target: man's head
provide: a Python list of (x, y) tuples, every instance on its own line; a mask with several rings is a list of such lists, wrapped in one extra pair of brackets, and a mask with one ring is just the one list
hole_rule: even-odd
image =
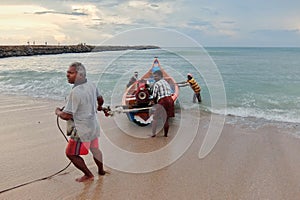
[(155, 81), (159, 81), (163, 76), (163, 74), (161, 70), (156, 70), (158, 71), (153, 72), (153, 77)]
[(70, 65), (68, 70), (67, 72), (67, 76), (68, 82), (72, 84), (77, 83), (78, 83), (82, 82), (86, 80), (86, 70), (84, 66), (84, 65), (79, 62), (75, 62)]
[(190, 73), (187, 74), (187, 79), (190, 80), (193, 78), (193, 75)]
[(138, 77), (138, 72), (136, 70), (134, 73), (135, 78), (136, 77)]

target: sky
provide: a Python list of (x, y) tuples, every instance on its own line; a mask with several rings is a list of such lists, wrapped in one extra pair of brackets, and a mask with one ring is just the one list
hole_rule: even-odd
[[(11, 45), (16, 44), (21, 45), (29, 43), (42, 44), (73, 44), (84, 43), (94, 45), (101, 44), (125, 33), (131, 36), (125, 40), (114, 40), (119, 45), (151, 45), (146, 38), (152, 37), (147, 30), (163, 29), (179, 33), (203, 46), (212, 46), (221, 47), (225, 46), (274, 47), (300, 47), (300, 0), (270, 0), (266, 1), (258, 0), (138, 0), (60, 0), (45, 0), (41, 1), (33, 0), (0, 0), (0, 45)], [(162, 35), (160, 39), (170, 39), (170, 34)], [(173, 40), (173, 44), (179, 40)]]

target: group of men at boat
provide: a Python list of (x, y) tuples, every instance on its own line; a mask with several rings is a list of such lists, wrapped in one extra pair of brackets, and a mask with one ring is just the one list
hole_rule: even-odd
[[(163, 79), (163, 74), (159, 66), (160, 66), (159, 61), (155, 59), (152, 66), (152, 75), (155, 81), (154, 85), (152, 87), (152, 96), (154, 103), (153, 109), (152, 133), (151, 137), (155, 137), (156, 133), (157, 125), (159, 118), (164, 122), (164, 136), (166, 137), (168, 136), (169, 124), (168, 122), (170, 117), (174, 117), (174, 102), (172, 98), (172, 91), (171, 87), (167, 81)], [(198, 103), (202, 102), (200, 92), (201, 92), (201, 88), (194, 78), (192, 74), (188, 72), (187, 76), (187, 80), (182, 82), (176, 83), (179, 87), (189, 86), (194, 90), (193, 101), (195, 103), (197, 98)], [(132, 76), (127, 85), (127, 88), (135, 82), (138, 81), (138, 73), (139, 72), (135, 71), (133, 77)]]
[[(94, 175), (88, 168), (84, 160), (80, 155), (87, 155), (90, 149), (98, 169), (98, 174), (102, 176), (106, 174), (106, 172), (103, 167), (102, 151), (99, 148), (98, 138), (100, 134), (100, 127), (97, 115), (97, 111), (103, 111), (107, 117), (108, 110), (106, 108), (102, 107), (104, 102), (103, 98), (99, 93), (97, 87), (91, 82), (87, 81), (86, 74), (86, 70), (83, 64), (79, 62), (74, 62), (69, 67), (66, 74), (68, 82), (74, 85), (67, 99), (66, 106), (63, 108), (56, 107), (55, 114), (60, 118), (67, 121), (68, 133), (70, 137), (65, 152), (67, 158), (85, 175), (75, 180), (78, 182), (90, 181), (94, 179)], [(164, 119), (164, 136), (167, 137), (169, 128), (168, 120), (170, 117), (174, 117), (174, 102), (171, 97), (172, 93), (171, 87), (167, 81), (163, 79), (163, 74), (161, 70), (158, 69), (152, 72), (155, 82), (152, 89), (152, 94), (155, 105), (154, 106), (152, 128), (152, 137), (156, 137), (156, 130), (158, 119), (162, 116)], [(188, 74), (188, 81), (177, 84), (184, 86), (188, 84), (192, 87), (199, 102), (201, 102), (201, 98), (200, 94), (201, 88), (193, 78), (191, 74)], [(136, 71), (131, 81), (135, 82), (138, 78), (138, 74)]]
[[(196, 102), (200, 103), (202, 102), (201, 93), (200, 95), (201, 89), (201, 87), (200, 86), (194, 78), (192, 74), (190, 73), (187, 74), (187, 80), (185, 81), (179, 82), (176, 84), (180, 87), (190, 86), (191, 88), (194, 92), (193, 99), (193, 103), (197, 103)], [(127, 85), (126, 86), (127, 88), (131, 86), (132, 84), (138, 80), (138, 73), (136, 70), (133, 75), (130, 79)], [(155, 71), (154, 69), (153, 72)]]

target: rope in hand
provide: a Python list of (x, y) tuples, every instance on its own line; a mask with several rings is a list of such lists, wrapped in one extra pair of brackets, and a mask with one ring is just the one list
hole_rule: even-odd
[[(30, 184), (36, 182), (44, 180), (49, 179), (57, 175), (67, 169), (71, 164), (71, 162), (69, 162), (67, 166), (64, 167), (64, 168), (53, 174), (45, 177), (33, 180), (19, 185), (14, 186), (10, 188), (0, 191), (0, 194), (17, 188)], [(57, 126), (60, 131), (64, 137), (67, 142), (68, 142), (68, 140), (66, 136), (62, 130), (59, 124), (59, 116), (57, 116)]]

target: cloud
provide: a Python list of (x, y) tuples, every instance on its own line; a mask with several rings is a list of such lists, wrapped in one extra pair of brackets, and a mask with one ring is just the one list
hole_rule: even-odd
[(53, 11), (47, 10), (49, 11), (42, 11), (34, 12), (33, 14), (41, 15), (44, 14), (58, 14), (67, 15), (80, 16), (84, 16), (88, 15), (88, 14), (81, 12), (79, 12), (75, 11), (70, 13), (64, 12)]
[(250, 41), (259, 45), (263, 43), (263, 39), (257, 43), (255, 38), (265, 38), (265, 41), (271, 41), (272, 37), (275, 45), (280, 41), (286, 41), (291, 45), (291, 38), (300, 46), (299, 38), (300, 16), (298, 9), (300, 5), (300, 2), (289, 0), (285, 2), (277, 0), (270, 2), (264, 2), (256, 0), (251, 1), (249, 0), (242, 1), (232, 0), (225, 1), (221, 0), (211, 1), (187, 0), (96, 0), (46, 0), (42, 1), (34, 0), (28, 0), (25, 5), (24, 1), (20, 0), (3, 0), (0, 4), (0, 28), (1, 32), (0, 43), (16, 41), (16, 43), (25, 38), (40, 38), (41, 41), (44, 38), (55, 38), (51, 41), (63, 43), (66, 42), (75, 43), (83, 40), (87, 43), (97, 43), (123, 31), (127, 31), (136, 28), (150, 27), (169, 28), (179, 31), (207, 45), (214, 44), (226, 44), (230, 42), (237, 44), (248, 44)]
[(212, 23), (209, 21), (194, 20), (191, 20), (187, 22), (187, 25), (190, 27), (194, 27), (198, 26), (205, 27), (213, 27)]
[(226, 24), (235, 24), (237, 22), (233, 21), (221, 21), (221, 23)]

